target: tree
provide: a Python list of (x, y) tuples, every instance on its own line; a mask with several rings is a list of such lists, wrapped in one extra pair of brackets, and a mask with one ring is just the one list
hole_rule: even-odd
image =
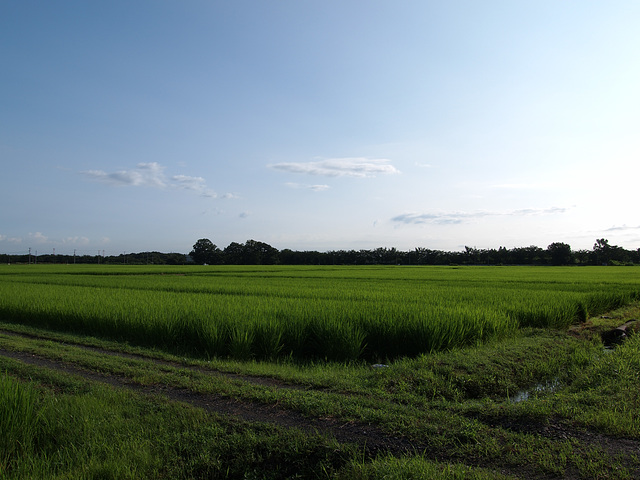
[(226, 264), (257, 265), (269, 265), (278, 263), (279, 259), (279, 251), (275, 248), (263, 242), (252, 240), (247, 240), (245, 244), (233, 242), (224, 249), (224, 259)]
[(477, 264), (478, 262), (478, 256), (479, 252), (478, 249), (467, 246), (465, 246), (464, 256), (465, 260), (464, 263), (469, 264)]
[(593, 247), (593, 252), (595, 257), (595, 261), (594, 263), (598, 264), (607, 265), (610, 260), (612, 247), (609, 244), (607, 239), (601, 238), (603, 239), (597, 239)]
[(240, 243), (236, 242), (232, 242), (224, 249), (223, 253), (224, 263), (227, 264), (243, 264), (244, 245)]
[(279, 251), (270, 245), (260, 241), (252, 240), (253, 239), (245, 241), (244, 249), (245, 263), (247, 264), (270, 265), (278, 263), (278, 257)]
[(190, 254), (196, 264), (216, 264), (220, 263), (221, 252), (216, 245), (212, 243), (209, 239), (204, 238), (199, 240), (193, 245), (193, 249)]
[(521, 247), (515, 248), (511, 250), (513, 263), (519, 265), (536, 265), (540, 264), (544, 253), (544, 250), (541, 248), (533, 245), (528, 247)]
[(554, 242), (547, 247), (547, 252), (549, 256), (550, 261), (552, 265), (570, 265), (572, 258), (571, 248), (568, 244), (560, 242)]

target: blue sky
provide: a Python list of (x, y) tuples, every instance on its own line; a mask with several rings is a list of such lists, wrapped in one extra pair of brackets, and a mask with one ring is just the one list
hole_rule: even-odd
[(198, 238), (209, 238), (220, 247), (252, 239), (295, 250), (365, 249), (380, 247), (443, 249), (516, 247), (566, 242), (576, 249), (590, 249), (597, 237), (632, 250), (640, 247), (640, 217), (636, 189), (640, 167), (640, 28), (640, 2), (630, 1), (300, 1), (113, 0), (105, 2), (0, 1), (0, 152), (2, 184), (0, 191), (0, 253), (51, 253), (116, 254), (148, 250), (188, 252)]

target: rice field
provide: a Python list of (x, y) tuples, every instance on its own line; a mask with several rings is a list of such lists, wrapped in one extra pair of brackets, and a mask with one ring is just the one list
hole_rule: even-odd
[(523, 327), (561, 329), (640, 298), (640, 269), (633, 267), (428, 267), (387, 266), (381, 267), (217, 266), (175, 266), (12, 265), (0, 267), (0, 321), (25, 324), (54, 330), (75, 332), (207, 358), (215, 356), (242, 359), (279, 359), (349, 361), (361, 359), (374, 362), (473, 345), (508, 336)]

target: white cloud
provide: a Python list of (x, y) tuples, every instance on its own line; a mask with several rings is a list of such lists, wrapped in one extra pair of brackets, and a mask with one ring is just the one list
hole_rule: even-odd
[[(455, 224), (462, 223), (463, 219), (470, 217), (470, 214), (460, 213), (421, 213), (423, 214), (415, 213), (409, 213), (396, 216), (391, 219), (394, 222), (408, 224), (423, 224), (427, 223), (440, 224)], [(481, 214), (477, 212), (476, 216), (480, 216)]]
[(325, 191), (331, 188), (329, 185), (321, 184), (317, 184), (315, 185), (308, 185), (306, 188), (310, 189), (314, 191)]
[(568, 211), (568, 208), (560, 207), (553, 207), (545, 209), (524, 209), (513, 211), (514, 212), (503, 214), (506, 215), (522, 216), (537, 215), (544, 215), (551, 214), (564, 213)]
[(84, 175), (93, 179), (117, 186), (150, 186), (162, 188), (166, 186), (164, 174), (164, 167), (154, 161), (149, 163), (139, 163), (134, 170), (122, 170), (112, 173), (108, 173), (101, 170), (91, 170), (80, 172)]
[(298, 173), (323, 176), (336, 177), (345, 176), (365, 178), (363, 177), (374, 177), (378, 174), (394, 174), (401, 173), (386, 159), (351, 158), (341, 158), (327, 159), (311, 162), (301, 163), (293, 162), (268, 165), (271, 168), (293, 173)]
[(507, 183), (503, 184), (495, 184), (490, 187), (494, 189), (515, 190), (528, 190), (545, 189), (553, 187), (548, 183)]
[(154, 161), (149, 163), (139, 163), (137, 166), (137, 171), (142, 177), (143, 182), (151, 186), (164, 187), (165, 185), (164, 171), (164, 167)]
[(640, 226), (631, 226), (624, 225), (620, 226), (614, 226), (604, 230), (604, 231), (608, 232), (623, 231), (631, 231), (640, 230)]
[(219, 196), (215, 192), (207, 187), (205, 179), (202, 177), (197, 177), (182, 175), (175, 175), (170, 178), (173, 181), (172, 186), (180, 189), (184, 189), (196, 192), (202, 196), (210, 198), (216, 198)]
[(552, 207), (545, 209), (524, 209), (507, 212), (489, 212), (485, 211), (469, 212), (433, 213), (407, 213), (396, 216), (391, 219), (394, 222), (408, 224), (438, 224), (442, 225), (451, 224), (460, 224), (470, 220), (493, 216), (522, 216), (547, 215), (564, 213), (569, 209), (558, 207)]
[(323, 191), (325, 191), (331, 188), (329, 185), (319, 184), (312, 185), (306, 184), (302, 184), (290, 182), (289, 182), (285, 184), (285, 185), (291, 188), (296, 189), (306, 189), (318, 192)]
[(34, 233), (29, 233), (28, 236), (29, 241), (33, 242), (37, 244), (43, 244), (49, 241), (48, 237), (44, 235), (40, 232), (36, 232)]
[(196, 177), (183, 175), (175, 175), (171, 177), (172, 179), (178, 187), (190, 190), (194, 190), (199, 191), (206, 187), (206, 183), (204, 178), (200, 177)]
[[(174, 175), (167, 179), (164, 173), (165, 167), (155, 162), (148, 163), (139, 163), (135, 169), (127, 170), (122, 170), (112, 173), (108, 173), (102, 170), (90, 170), (79, 172), (89, 178), (115, 186), (143, 186), (159, 188), (163, 189), (167, 188), (190, 191), (208, 198), (219, 198), (218, 194), (207, 186), (206, 181), (203, 177), (198, 176), (178, 175)], [(231, 193), (220, 196), (226, 199), (237, 197)]]
[(82, 236), (75, 236), (71, 237), (63, 238), (62, 243), (65, 244), (82, 246), (86, 246), (89, 245), (90, 241), (87, 237)]

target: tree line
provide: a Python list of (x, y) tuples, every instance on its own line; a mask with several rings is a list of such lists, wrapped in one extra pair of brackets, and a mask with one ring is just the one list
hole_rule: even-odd
[(618, 246), (610, 245), (607, 239), (598, 239), (591, 250), (574, 250), (566, 243), (554, 242), (545, 249), (535, 246), (513, 248), (481, 249), (466, 247), (463, 251), (452, 252), (422, 248), (406, 251), (382, 247), (371, 250), (339, 250), (323, 252), (315, 251), (296, 251), (289, 249), (279, 250), (263, 242), (248, 239), (245, 243), (233, 242), (224, 249), (218, 248), (211, 240), (204, 238), (197, 241), (189, 255), (190, 261), (199, 264), (290, 265), (625, 265), (640, 264), (640, 248), (636, 250), (627, 250)]
[(114, 255), (86, 255), (42, 254), (38, 255), (34, 254), (0, 254), (0, 263), (43, 264), (120, 264), (142, 265), (147, 264), (170, 265), (182, 265), (187, 263), (187, 256), (183, 253), (165, 253), (153, 251), (151, 252), (125, 253)]
[(568, 244), (560, 242), (551, 243), (546, 249), (535, 246), (511, 248), (483, 249), (465, 247), (463, 251), (443, 251), (419, 247), (409, 251), (401, 251), (394, 248), (381, 247), (368, 250), (298, 251), (287, 249), (279, 250), (264, 242), (249, 240), (243, 243), (233, 242), (223, 249), (218, 248), (211, 240), (204, 238), (196, 241), (188, 255), (181, 253), (144, 252), (113, 255), (82, 255), (22, 254), (16, 255), (0, 254), (0, 263), (119, 264), (142, 265), (146, 264), (169, 265), (199, 264), (218, 265), (390, 265), (640, 265), (640, 249), (629, 250), (610, 244), (607, 239), (597, 239), (591, 250), (573, 250)]

